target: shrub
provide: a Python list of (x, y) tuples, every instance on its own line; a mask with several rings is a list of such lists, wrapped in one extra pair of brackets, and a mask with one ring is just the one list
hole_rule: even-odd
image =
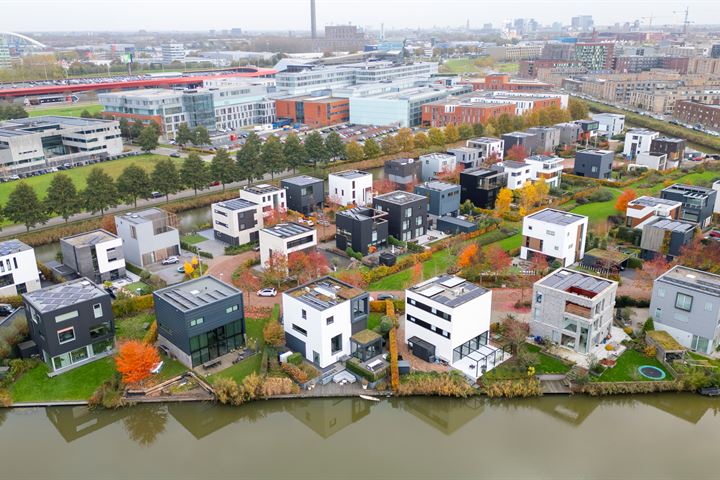
[(301, 365), (303, 361), (303, 357), (301, 353), (297, 352), (294, 352), (296, 353), (292, 353), (287, 359), (287, 362), (293, 365), (297, 366)]
[(644, 332), (650, 331), (654, 330), (654, 323), (652, 317), (650, 317), (644, 322), (642, 331)]
[(465, 398), (474, 394), (475, 392), (473, 388), (462, 375), (456, 372), (446, 373), (413, 373), (405, 376), (397, 391), (399, 395), (430, 395)]
[(522, 398), (540, 396), (543, 394), (542, 388), (539, 381), (535, 378), (529, 378), (517, 380), (503, 380), (484, 385), (483, 392), (489, 397), (494, 398), (498, 397), (513, 398)]
[(649, 308), (649, 300), (645, 299), (637, 299), (625, 295), (621, 295), (616, 298), (616, 302), (615, 307), (618, 308), (630, 307), (645, 308)]
[(628, 268), (634, 269), (638, 269), (641, 268), (643, 263), (642, 260), (636, 257), (630, 257), (628, 260), (627, 264)]
[(10, 407), (12, 404), (12, 398), (10, 392), (6, 389), (0, 388), (0, 407)]
[(627, 335), (632, 336), (634, 332), (632, 328), (628, 326), (627, 326), (623, 328), (623, 330)]
[(122, 318), (136, 315), (138, 313), (152, 309), (154, 304), (153, 295), (149, 293), (149, 295), (136, 296), (122, 295), (112, 304), (112, 308), (115, 318)]
[(255, 245), (250, 243), (249, 244), (239, 245), (229, 245), (225, 247), (224, 251), (226, 255), (237, 255), (251, 250)]
[(14, 308), (18, 308), (22, 306), (23, 304), (22, 297), (19, 295), (12, 295), (14, 296), (10, 296), (0, 297), (0, 303), (4, 303), (9, 304)]
[(119, 373), (115, 375), (98, 387), (91, 397), (88, 401), (88, 405), (90, 408), (101, 407), (108, 409), (115, 409), (123, 407), (127, 405), (127, 403), (123, 396), (123, 387)]
[(302, 370), (299, 367), (289, 363), (283, 363), (281, 367), (282, 371), (288, 374), (292, 379), (298, 383), (302, 384), (308, 381), (308, 375)]
[(158, 333), (157, 320), (154, 320), (150, 325), (142, 341), (147, 344), (153, 344), (157, 341)]
[(238, 406), (242, 404), (244, 400), (243, 391), (236, 381), (230, 378), (225, 377), (221, 377), (214, 383), (213, 387), (217, 399), (220, 403)]
[(631, 394), (650, 393), (672, 391), (682, 391), (684, 388), (682, 382), (668, 381), (655, 381), (653, 382), (591, 382), (583, 385), (578, 388), (579, 392), (588, 394), (592, 396), (611, 395)]
[(587, 199), (591, 202), (595, 203), (596, 202), (603, 202), (612, 200), (613, 196), (612, 192), (608, 190), (603, 188), (596, 191), (588, 195)]
[(353, 357), (346, 362), (346, 368), (350, 371), (371, 382), (375, 382), (387, 376), (388, 370), (387, 368), (372, 372), (365, 369), (360, 365), (360, 362), (357, 358)]
[(351, 247), (347, 247), (345, 251), (345, 252), (349, 257), (362, 261), (363, 256), (361, 252), (355, 252)]
[(648, 357), (653, 358), (656, 356), (657, 352), (656, 346), (654, 345), (647, 345), (644, 349), (643, 353)]
[(258, 373), (252, 372), (243, 379), (242, 384), (242, 388), (244, 397), (246, 401), (254, 400), (262, 395), (262, 388), (263, 382)]
[(299, 392), (299, 387), (295, 384), (294, 384), (290, 378), (285, 378), (269, 377), (264, 380), (262, 387), (262, 394), (265, 398), (280, 395), (287, 395)]

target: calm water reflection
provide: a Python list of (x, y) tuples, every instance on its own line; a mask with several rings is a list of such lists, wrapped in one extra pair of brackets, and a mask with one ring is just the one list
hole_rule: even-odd
[(717, 446), (720, 439), (719, 401), (690, 395), (665, 395), (601, 400), (582, 397), (549, 397), (521, 401), (459, 400), (412, 398), (374, 403), (358, 399), (334, 399), (286, 401), (262, 401), (235, 408), (204, 404), (151, 405), (112, 411), (90, 411), (83, 407), (18, 410), (0, 410), (0, 438), (3, 478), (148, 478), (190, 478), (224, 476), (235, 478), (278, 478), (291, 475), (295, 478), (359, 478), (374, 472), (375, 478), (397, 477), (430, 478), (477, 478), (494, 475), (536, 478), (625, 478), (642, 475), (658, 478), (716, 478)]

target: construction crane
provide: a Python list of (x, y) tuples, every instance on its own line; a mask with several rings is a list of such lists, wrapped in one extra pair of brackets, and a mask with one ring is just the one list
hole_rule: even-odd
[(694, 23), (688, 20), (689, 14), (689, 7), (685, 7), (687, 8), (683, 11), (673, 11), (673, 14), (684, 14), (683, 29), (683, 34), (687, 34), (688, 26), (690, 23)]
[(652, 28), (652, 24), (654, 16), (651, 13), (650, 16), (642, 17), (641, 16), (641, 20), (648, 20), (648, 28)]

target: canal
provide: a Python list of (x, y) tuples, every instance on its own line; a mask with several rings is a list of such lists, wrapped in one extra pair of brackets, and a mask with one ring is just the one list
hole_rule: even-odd
[(683, 393), (599, 399), (579, 396), (554, 396), (522, 400), (408, 398), (370, 402), (358, 398), (261, 401), (235, 408), (206, 404), (149, 405), (109, 411), (89, 411), (84, 407), (0, 409), (1, 478), (135, 479), (146, 478), (338, 479), (343, 478), (431, 478), (435, 479), (482, 478), (694, 478), (717, 478), (717, 450), (720, 439), (719, 401)]

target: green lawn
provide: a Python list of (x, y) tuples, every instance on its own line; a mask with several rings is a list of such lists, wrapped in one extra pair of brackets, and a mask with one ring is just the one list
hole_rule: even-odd
[[(161, 155), (147, 154), (110, 161), (94, 165), (73, 168), (62, 172), (68, 175), (73, 181), (78, 189), (82, 189), (85, 187), (86, 179), (93, 168), (98, 167), (103, 169), (107, 173), (114, 178), (118, 177), (126, 167), (134, 163), (139, 166), (150, 172), (158, 161), (162, 159), (171, 158)], [(29, 185), (34, 188), (40, 198), (44, 198), (48, 187), (52, 179), (57, 173), (53, 172), (48, 174), (31, 177), (23, 180)], [(17, 181), (10, 181), (12, 182), (0, 183), (0, 205), (5, 205), (11, 192), (14, 190)], [(180, 165), (182, 159), (172, 159)]]
[[(433, 255), (431, 259), (423, 263), (423, 278), (428, 279), (440, 274), (445, 273), (455, 260), (448, 250), (441, 250)], [(413, 268), (410, 268), (388, 276), (370, 285), (369, 290), (390, 290), (395, 291), (405, 289), (411, 282)]]
[(659, 368), (665, 372), (667, 376), (664, 380), (673, 380), (672, 376), (655, 357), (648, 357), (641, 353), (634, 350), (628, 349), (619, 357), (616, 366), (603, 372), (601, 376), (593, 379), (594, 381), (603, 382), (640, 381), (654, 381), (641, 375), (638, 371), (638, 367), (645, 365), (650, 365)]
[(193, 245), (199, 243), (203, 242), (207, 240), (207, 238), (197, 234), (191, 234), (187, 235), (184, 235), (181, 239), (182, 242)]
[(44, 363), (21, 376), (11, 387), (11, 394), (14, 402), (85, 400), (89, 399), (94, 392), (103, 382), (111, 377), (115, 371), (113, 358), (104, 358), (79, 367), (52, 378), (47, 376), (48, 368)]
[(520, 247), (522, 242), (522, 235), (523, 234), (519, 233), (512, 236), (506, 238), (496, 243), (500, 246), (500, 247), (507, 251), (510, 251)]
[(142, 326), (146, 323), (151, 323), (155, 318), (153, 314), (145, 313), (132, 317), (124, 318), (120, 319), (116, 319), (116, 336), (118, 340), (142, 340), (147, 332)]
[[(537, 354), (538, 358), (535, 368), (536, 374), (565, 374), (570, 370), (571, 366), (552, 356), (542, 353), (540, 347), (530, 344), (524, 344), (522, 348), (530, 352)], [(497, 380), (523, 378), (527, 376), (527, 371), (519, 368), (512, 358), (510, 360), (502, 364), (498, 367), (485, 374), (483, 378), (487, 380)]]
[[(720, 177), (718, 172), (708, 170), (703, 172), (690, 173), (679, 178), (672, 183), (678, 183), (695, 184), (699, 182), (705, 182), (712, 181)], [(664, 187), (663, 183), (661, 182), (646, 191), (650, 194), (658, 194)]]
[(479, 67), (475, 65), (475, 59), (469, 58), (459, 58), (455, 59), (450, 59), (444, 62), (441, 67), (443, 72), (453, 73), (476, 72), (480, 72), (484, 70), (484, 67)]
[(80, 117), (82, 112), (85, 110), (92, 114), (103, 112), (103, 106), (99, 104), (85, 104), (83, 105), (70, 105), (53, 107), (34, 109), (28, 111), (30, 117), (34, 117), (47, 115), (62, 116)]
[(519, 64), (514, 62), (509, 62), (507, 63), (499, 63), (494, 66), (495, 69), (502, 73), (517, 73), (519, 69)]

